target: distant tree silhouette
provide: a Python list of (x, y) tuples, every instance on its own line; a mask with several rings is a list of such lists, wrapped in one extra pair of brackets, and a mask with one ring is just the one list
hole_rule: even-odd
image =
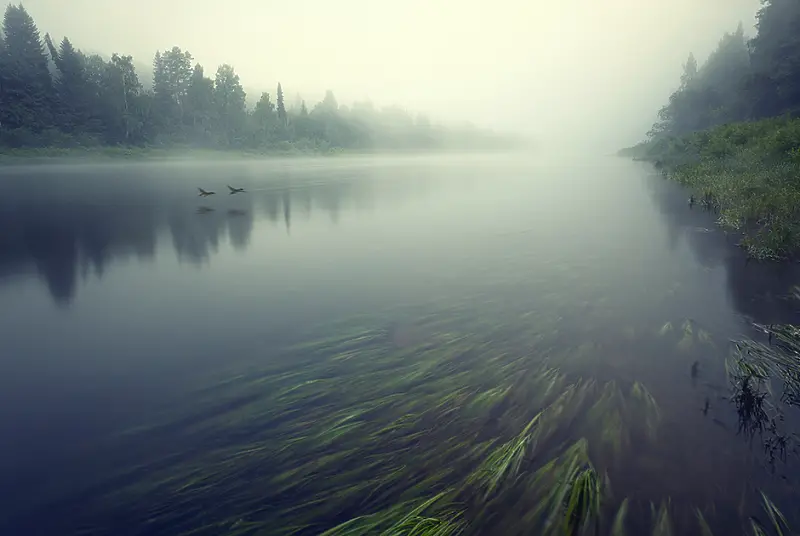
[(412, 122), (402, 125), (392, 124), (395, 111), (351, 110), (339, 105), (330, 90), (310, 114), (299, 94), (296, 106), (287, 112), (283, 87), (278, 83), (275, 102), (264, 92), (252, 111), (246, 108), (246, 94), (233, 66), (228, 64), (219, 65), (213, 79), (206, 76), (203, 67), (195, 62), (191, 53), (177, 46), (155, 53), (152, 63), (152, 88), (142, 85), (132, 56), (115, 53), (107, 57), (83, 54), (66, 36), (56, 45), (47, 34), (43, 40), (32, 18), (22, 5), (9, 5), (5, 11), (0, 38), (0, 147), (85, 146), (89, 145), (190, 146), (229, 148), (328, 150), (336, 148), (405, 148), (422, 149), (441, 148), (454, 139), (479, 143), (486, 147), (507, 145), (507, 140), (488, 132), (456, 132), (446, 129), (419, 128)]

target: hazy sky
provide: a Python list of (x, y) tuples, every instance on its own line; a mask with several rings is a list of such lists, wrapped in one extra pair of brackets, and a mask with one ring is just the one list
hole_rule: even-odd
[(41, 30), (59, 39), (66, 34), (79, 48), (130, 54), (140, 63), (149, 64), (155, 51), (177, 45), (191, 52), (211, 76), (221, 62), (233, 64), (246, 89), (271, 91), (280, 80), (290, 103), (298, 91), (311, 102), (319, 99), (326, 88), (333, 89), (341, 104), (368, 97), (378, 105), (398, 104), (443, 120), (470, 120), (476, 124), (525, 132), (552, 144), (593, 144), (609, 150), (641, 138), (678, 82), (683, 61), (691, 50), (701, 62), (714, 47), (724, 31), (733, 31), (740, 20), (751, 35), (759, 0), (231, 0), (22, 0)]

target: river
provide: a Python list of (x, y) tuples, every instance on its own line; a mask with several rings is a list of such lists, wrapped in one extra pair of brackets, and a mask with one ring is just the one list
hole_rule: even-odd
[[(760, 434), (751, 439), (741, 429), (724, 370), (732, 339), (758, 336), (750, 323), (799, 322), (798, 304), (787, 297), (800, 279), (793, 267), (747, 263), (732, 237), (715, 227), (712, 215), (686, 203), (687, 194), (643, 164), (614, 157), (449, 155), (425, 156), (38, 165), (0, 168), (0, 530), (8, 535), (91, 534), (314, 534), (350, 519), (451, 489), (470, 533), (522, 534), (536, 526), (535, 500), (520, 501), (523, 491), (542, 485), (523, 482), (582, 438), (589, 442), (585, 457), (604, 483), (601, 532), (606, 533), (623, 499), (628, 498), (628, 534), (648, 534), (664, 506), (675, 534), (698, 534), (697, 511), (718, 534), (739, 534), (752, 514), (766, 520), (757, 490), (764, 491), (797, 525), (797, 465), (793, 456), (769, 461)], [(537, 435), (516, 480), (488, 490), (472, 477), (495, 448), (519, 435), (539, 409), (562, 403), (564, 417), (551, 435)], [(571, 386), (581, 399), (553, 398)], [(199, 198), (197, 186), (217, 194)], [(229, 195), (227, 184), (247, 190)], [(797, 421), (789, 410), (786, 427)]]

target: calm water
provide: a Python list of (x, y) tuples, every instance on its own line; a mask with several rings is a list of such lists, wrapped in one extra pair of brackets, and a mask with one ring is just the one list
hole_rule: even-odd
[[(796, 467), (790, 458), (772, 470), (763, 462), (760, 445), (737, 434), (736, 411), (729, 402), (722, 356), (727, 339), (753, 335), (748, 322), (799, 322), (797, 307), (785, 297), (800, 280), (791, 268), (747, 264), (729, 236), (715, 230), (711, 216), (686, 205), (686, 193), (652, 173), (647, 166), (614, 157), (421, 157), (45, 166), (0, 169), (0, 493), (0, 534), (173, 534), (165, 525), (149, 525), (123, 506), (89, 510), (87, 505), (134, 481), (102, 480), (113, 467), (145, 465), (174, 455), (179, 434), (165, 442), (142, 432), (124, 453), (112, 437), (147, 424), (170, 408), (189, 403), (210, 379), (244, 374), (274, 349), (313, 337), (319, 327), (361, 315), (394, 332), (457, 304), (464, 320), (516, 318), (550, 312), (558, 318), (562, 348), (593, 348), (591, 357), (572, 366), (574, 372), (602, 380), (641, 381), (661, 406), (660, 450), (639, 461), (634, 447), (628, 470), (616, 468), (615, 491), (652, 500), (671, 497), (678, 519), (719, 499), (721, 512), (735, 507), (745, 485), (764, 487), (789, 517), (794, 517)], [(667, 321), (679, 332), (686, 319), (713, 336), (714, 343), (678, 352), (655, 335)], [(207, 199), (196, 196), (197, 185), (218, 192)], [(228, 195), (226, 184), (248, 188), (247, 194)], [(540, 327), (532, 321), (528, 328), (534, 337)], [(699, 373), (692, 378), (692, 363), (699, 362)], [(198, 454), (211, 445), (195, 444)]]

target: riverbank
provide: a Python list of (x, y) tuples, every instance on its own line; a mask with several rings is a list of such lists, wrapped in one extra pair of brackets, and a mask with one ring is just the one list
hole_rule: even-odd
[(760, 259), (785, 259), (796, 255), (800, 248), (800, 119), (777, 118), (756, 122), (729, 124), (677, 138), (665, 138), (621, 150), (618, 155), (652, 163), (668, 177), (686, 186), (698, 205), (718, 213), (718, 223), (726, 228), (740, 231), (744, 235), (741, 244), (752, 257)]
[(134, 160), (162, 160), (196, 158), (231, 159), (252, 158), (261, 158), (269, 156), (331, 156), (352, 153), (339, 149), (314, 150), (301, 148), (286, 144), (288, 146), (265, 150), (238, 150), (204, 149), (188, 147), (168, 147), (106, 146), (76, 147), (68, 148), (54, 147), (13, 149), (9, 148), (0, 148), (0, 165), (68, 161), (129, 159)]
[[(476, 154), (475, 150), (450, 148), (434, 149), (379, 149), (381, 150), (332, 148), (320, 149), (309, 149), (288, 144), (284, 146), (260, 150), (232, 149), (204, 149), (188, 147), (168, 147), (102, 146), (64, 148), (54, 147), (14, 149), (0, 147), (0, 166), (51, 163), (84, 163), (102, 161), (153, 161), (199, 159), (228, 160), (259, 159), (274, 157), (324, 157), (328, 158), (340, 156), (461, 154), (467, 153)], [(507, 151), (498, 149), (483, 149), (478, 153), (501, 153)]]

